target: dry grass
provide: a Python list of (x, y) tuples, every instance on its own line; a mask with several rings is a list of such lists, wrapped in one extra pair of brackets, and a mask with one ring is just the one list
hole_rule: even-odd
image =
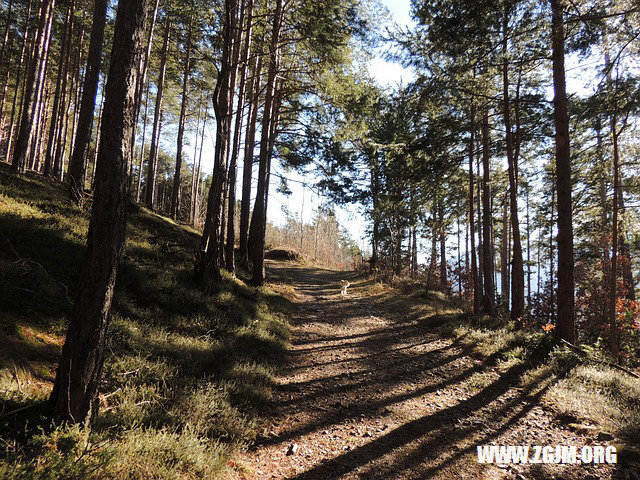
[[(595, 433), (605, 432), (622, 442), (621, 451), (632, 452), (633, 461), (640, 465), (640, 380), (594, 360), (581, 359), (571, 350), (556, 345), (551, 335), (515, 330), (511, 324), (501, 327), (488, 328), (463, 322), (449, 327), (449, 332), (462, 343), (472, 347), (475, 353), (483, 357), (495, 356), (497, 369), (502, 371), (519, 363), (525, 364), (541, 355), (545, 358), (544, 362), (533, 365), (521, 376), (520, 383), (522, 387), (537, 385), (536, 392), (545, 391), (541, 400), (544, 406), (554, 412), (558, 419), (572, 428), (593, 429)], [(472, 388), (480, 388), (491, 380), (484, 375), (476, 374), (466, 381)], [(478, 324), (492, 324), (492, 319), (477, 319)]]
[(191, 280), (193, 253), (198, 240), (196, 231), (144, 210), (131, 212), (127, 235), (127, 256), (118, 278), (101, 393), (101, 411), (91, 432), (52, 423), (40, 414), (51, 388), (73, 295), (77, 288), (88, 221), (88, 212), (69, 205), (64, 188), (29, 176), (13, 176), (4, 165), (0, 167), (0, 288), (0, 409), (4, 413), (27, 407), (22, 413), (0, 417), (0, 479), (56, 478), (73, 479), (181, 479), (214, 478), (227, 467), (228, 456), (255, 437), (258, 418), (268, 410), (275, 370), (282, 362), (290, 330), (283, 314), (290, 301), (269, 287), (255, 289), (226, 274), (217, 292), (211, 296), (203, 295)]

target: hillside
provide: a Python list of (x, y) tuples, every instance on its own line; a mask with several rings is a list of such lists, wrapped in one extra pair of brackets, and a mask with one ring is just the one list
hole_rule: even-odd
[[(640, 468), (638, 443), (640, 380), (593, 359), (587, 360), (566, 347), (558, 347), (551, 334), (520, 330), (498, 318), (473, 317), (464, 312), (464, 303), (435, 292), (427, 292), (417, 282), (401, 281), (392, 287), (374, 282), (371, 278), (319, 269), (309, 266), (280, 266), (272, 273), (295, 288), (290, 357), (274, 395), (274, 407), (252, 449), (233, 460), (239, 480), (275, 478), (292, 480), (351, 479), (435, 479), (446, 480), (471, 479), (547, 480), (556, 479), (636, 479)], [(477, 447), (485, 445), (530, 445), (529, 461), (534, 461), (534, 446), (590, 446), (615, 446), (617, 453), (617, 464), (558, 464), (554, 461), (525, 464), (487, 464), (478, 462)], [(352, 281), (346, 299), (338, 293), (341, 278)]]
[(90, 433), (77, 427), (53, 427), (41, 414), (52, 385), (65, 331), (65, 317), (69, 314), (79, 281), (88, 221), (88, 211), (70, 206), (65, 188), (34, 176), (14, 176), (4, 164), (0, 166), (0, 357), (0, 429), (3, 447), (0, 452), (0, 478), (104, 478), (121, 479), (166, 478), (179, 479), (212, 478), (226, 466), (228, 454), (250, 441), (256, 435), (256, 420), (268, 405), (275, 372), (282, 361), (289, 329), (283, 312), (289, 301), (268, 287), (256, 289), (226, 275), (214, 296), (204, 296), (190, 279), (198, 232), (142, 209), (131, 208), (127, 233), (127, 256), (118, 276), (112, 322), (109, 328), (106, 362), (100, 397), (100, 414)]
[[(126, 263), (119, 276), (98, 417), (91, 430), (52, 424), (44, 415), (83, 254), (87, 212), (70, 206), (63, 188), (33, 177), (12, 175), (3, 165), (0, 176), (0, 227), (2, 250), (0, 393), (2, 440), (0, 478), (131, 479), (218, 478), (223, 474), (238, 478), (465, 478), (577, 478), (587, 471), (590, 478), (637, 479), (640, 381), (592, 357), (588, 360), (566, 348), (557, 348), (550, 334), (519, 331), (497, 319), (468, 317), (462, 303), (425, 290), (413, 281), (386, 287), (367, 277), (319, 269), (312, 265), (270, 261), (271, 286), (254, 289), (227, 275), (216, 294), (206, 297), (190, 280), (197, 232), (140, 208), (130, 214)], [(507, 468), (477, 463), (476, 446), (482, 444), (579, 445), (614, 444), (618, 451), (618, 465), (514, 465)], [(347, 278), (353, 283), (346, 298), (339, 296), (340, 280)], [(283, 312), (290, 314), (294, 334), (289, 348), (289, 327)]]

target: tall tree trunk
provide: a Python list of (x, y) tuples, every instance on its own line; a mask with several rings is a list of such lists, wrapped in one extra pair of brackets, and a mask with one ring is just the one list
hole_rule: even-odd
[(380, 181), (380, 167), (377, 152), (373, 152), (371, 155), (372, 159), (370, 163), (371, 189), (372, 213), (372, 254), (370, 264), (370, 269), (377, 275), (377, 268), (379, 253), (380, 227), (381, 225), (380, 200), (380, 192), (381, 188)]
[[(228, 261), (226, 259), (228, 250), (225, 247), (225, 239), (229, 234), (229, 225), (233, 223), (233, 215), (229, 214), (231, 207), (229, 194), (232, 188), (231, 179), (233, 177), (233, 188), (235, 193), (235, 176), (231, 166), (231, 158), (234, 145), (232, 138), (232, 129), (233, 119), (238, 117), (238, 110), (234, 111), (234, 98), (238, 72), (240, 65), (239, 61), (241, 52), (242, 31), (245, 13), (245, 4), (244, 0), (238, 0), (236, 8), (237, 14), (233, 16), (233, 21), (231, 59), (231, 70), (228, 88), (229, 92), (227, 100), (228, 122), (225, 141), (226, 143), (225, 168), (227, 177), (223, 186), (221, 224), (219, 239), (219, 261), (221, 266), (226, 266), (230, 263), (232, 266), (232, 272), (235, 272), (235, 263), (234, 258)], [(234, 243), (232, 240), (231, 252), (233, 257), (234, 247)]]
[(400, 226), (396, 230), (395, 246), (394, 251), (395, 255), (394, 256), (394, 274), (399, 277), (402, 273), (402, 266), (403, 268), (402, 259), (402, 252), (403, 230)]
[[(470, 262), (469, 227), (468, 221), (464, 221), (465, 229), (465, 234), (464, 241), (465, 249), (464, 264), (465, 266), (464, 273), (467, 279), (471, 271)], [(468, 287), (465, 281), (463, 285), (465, 296), (469, 295), (468, 294)], [(466, 211), (465, 214), (466, 217)]]
[(242, 119), (244, 115), (245, 93), (247, 86), (251, 88), (247, 78), (249, 53), (251, 48), (253, 17), (253, 0), (248, 0), (246, 7), (246, 29), (240, 62), (241, 66), (234, 132), (234, 138), (232, 148), (231, 161), (229, 167), (228, 219), (227, 236), (226, 269), (235, 275), (235, 257), (234, 253), (235, 245), (235, 227), (234, 220), (235, 216), (237, 164), (240, 146), (242, 125)]
[(490, 201), (491, 194), (490, 185), (490, 152), (489, 121), (488, 106), (484, 111), (482, 126), (482, 160), (483, 166), (482, 199), (483, 206), (482, 215), (482, 226), (483, 238), (482, 243), (483, 285), (484, 289), (483, 300), (483, 307), (484, 313), (493, 316), (495, 312), (494, 261), (492, 243), (492, 213)]
[(40, 10), (40, 14), (37, 32), (34, 45), (34, 51), (29, 63), (29, 67), (25, 85), (26, 85), (25, 93), (23, 99), (22, 111), (19, 130), (12, 159), (12, 167), (15, 171), (22, 172), (25, 170), (26, 163), (32, 132), (34, 111), (39, 98), (39, 92), (34, 91), (34, 87), (40, 83), (38, 78), (42, 71), (42, 62), (46, 52), (52, 24), (55, 0), (42, 0)]
[[(20, 128), (22, 124), (22, 118), (24, 110), (23, 106), (26, 99), (27, 85), (27, 77), (29, 65), (31, 64), (31, 60), (35, 55), (38, 37), (37, 38), (38, 28), (38, 23), (29, 28), (31, 33), (29, 42), (26, 49), (25, 66), (25, 77), (22, 82), (20, 97), (20, 106), (16, 123), (18, 131), (17, 129), (16, 138), (19, 134)], [(39, 18), (43, 7), (42, 2), (35, 1), (40, 4), (37, 10), (37, 18)], [(14, 154), (17, 147), (14, 144)], [(31, 19), (29, 19), (30, 23)]]
[(279, 66), (279, 46), (283, 12), (283, 0), (276, 0), (276, 6), (274, 16), (270, 48), (268, 76), (261, 134), (261, 139), (257, 188), (257, 194), (253, 214), (258, 221), (253, 240), (252, 277), (251, 281), (253, 285), (260, 286), (264, 281), (264, 234), (266, 226), (266, 194), (268, 187), (269, 166), (271, 153), (270, 149), (273, 140), (269, 135), (275, 125), (275, 118), (277, 114), (274, 108), (276, 101), (276, 78)]
[(617, 269), (618, 257), (619, 228), (618, 224), (619, 210), (619, 191), (620, 187), (619, 174), (619, 159), (617, 121), (616, 115), (611, 115), (611, 133), (613, 145), (613, 171), (614, 175), (613, 186), (613, 203), (612, 226), (612, 245), (610, 281), (610, 302), (609, 311), (610, 333), (610, 342), (611, 354), (619, 362), (620, 351), (619, 342), (619, 327), (617, 321), (617, 313), (616, 309), (617, 301), (617, 287), (618, 273)]
[(459, 211), (460, 213), (460, 202), (458, 199), (456, 210), (457, 215), (456, 224), (457, 229), (456, 233), (457, 247), (457, 261), (456, 268), (458, 273), (457, 277), (458, 283), (458, 292), (461, 297), (462, 295), (462, 266), (461, 255), (462, 257), (461, 248), (461, 229)]
[[(617, 205), (614, 202), (614, 215), (619, 217), (619, 213), (624, 211), (624, 198), (622, 188), (622, 182), (620, 168), (620, 156), (618, 140), (621, 131), (624, 126), (619, 130), (617, 126), (617, 106), (609, 119), (612, 136), (612, 141), (614, 165), (614, 178), (617, 174), (617, 189), (614, 184), (614, 198), (616, 195), (618, 200)], [(633, 280), (631, 261), (630, 248), (626, 241), (624, 229), (619, 223), (613, 227), (618, 230), (618, 240), (620, 256), (625, 259), (621, 266), (622, 266), (623, 285), (625, 289), (625, 298), (631, 300), (635, 300), (635, 288)], [(604, 45), (604, 52), (605, 68), (607, 71), (607, 80), (612, 83), (611, 64), (609, 49), (608, 32), (605, 32)], [(614, 293), (612, 297), (615, 302), (617, 297)]]
[(575, 343), (575, 292), (572, 213), (572, 187), (568, 108), (564, 60), (564, 25), (563, 20), (564, 0), (551, 0), (552, 12), (552, 55), (554, 90), (554, 119), (556, 131), (556, 178), (558, 221), (558, 315), (556, 333), (558, 337), (571, 343)]
[(67, 38), (66, 54), (64, 59), (63, 74), (60, 95), (60, 107), (56, 113), (57, 117), (57, 123), (56, 136), (54, 142), (54, 149), (55, 153), (52, 163), (52, 175), (60, 179), (62, 170), (63, 156), (66, 143), (66, 138), (69, 115), (67, 111), (68, 107), (71, 103), (73, 87), (69, 93), (69, 102), (67, 105), (67, 85), (70, 76), (69, 72), (71, 68), (71, 49), (73, 33), (73, 21), (74, 17), (72, 16), (69, 26), (69, 30)]
[(99, 112), (97, 117), (95, 138), (96, 137), (95, 151), (93, 153), (93, 165), (91, 177), (91, 190), (94, 190), (97, 162), (99, 150), (99, 139), (101, 134), (101, 130), (102, 112), (103, 114), (105, 100), (104, 91), (107, 78), (105, 74), (102, 83), (102, 98), (100, 104)]
[[(625, 234), (624, 219), (621, 225), (619, 227), (619, 246), (620, 254), (625, 260), (622, 266), (623, 284), (625, 288), (625, 298), (629, 300), (636, 300), (635, 285), (633, 274), (631, 252), (630, 246), (626, 238)], [(623, 183), (621, 177), (619, 180), (618, 198), (619, 202), (619, 211), (624, 215), (625, 206), (624, 203), (624, 194), (622, 186)]]
[(220, 267), (220, 244), (222, 220), (223, 192), (226, 181), (227, 167), (226, 163), (230, 123), (230, 99), (233, 95), (231, 82), (232, 70), (237, 67), (232, 63), (233, 53), (233, 37), (237, 20), (238, 0), (225, 0), (225, 10), (223, 31), (222, 35), (223, 43), (222, 61), (218, 76), (214, 93), (213, 105), (217, 124), (213, 178), (208, 197), (206, 218), (197, 261), (195, 268), (195, 277), (206, 292), (210, 292), (214, 284), (219, 283), (221, 278)]
[(45, 132), (50, 121), (50, 108), (51, 86), (49, 81), (45, 82), (43, 98), (40, 103), (39, 109), (40, 113), (38, 122), (37, 135), (35, 143), (36, 147), (32, 152), (30, 158), (29, 169), (36, 171), (41, 171), (41, 167), (43, 155)]
[(33, 112), (35, 124), (33, 125), (30, 137), (26, 156), (29, 161), (29, 165), (33, 165), (38, 147), (39, 135), (43, 126), (40, 122), (40, 116), (43, 105), (41, 101), (45, 89), (49, 55), (50, 50), (51, 36), (53, 29), (53, 23), (55, 19), (55, 10), (52, 6), (45, 32), (45, 37), (42, 56), (38, 72), (36, 76), (36, 83), (34, 87), (34, 97)]
[[(147, 111), (149, 86), (147, 75), (153, 40), (159, 4), (159, 0), (155, 0), (152, 13), (148, 23), (150, 23), (149, 32), (145, 49), (140, 61), (139, 69), (139, 73), (136, 84), (135, 97), (135, 118), (134, 127), (131, 133), (131, 158), (135, 158), (135, 148), (137, 129), (140, 114), (142, 99), (142, 93), (145, 83), (147, 84), (147, 96), (145, 102), (145, 116)], [(138, 176), (138, 182), (136, 196), (136, 202), (139, 202), (140, 181), (141, 173), (139, 169)], [(132, 175), (133, 161), (130, 167), (129, 182), (131, 185), (132, 179)], [(143, 139), (140, 151), (144, 150), (144, 141)]]
[(6, 68), (4, 78), (2, 82), (2, 89), (0, 93), (0, 147), (2, 144), (3, 139), (2, 136), (4, 131), (5, 121), (4, 109), (10, 70), (9, 61), (5, 62), (5, 54), (6, 48), (9, 38), (10, 27), (12, 24), (13, 0), (9, 0), (9, 5), (8, 5), (6, 21), (3, 36), (2, 47), (0, 47), (0, 64)]
[(526, 217), (526, 230), (527, 252), (527, 296), (527, 309), (530, 310), (531, 300), (531, 245), (530, 238), (531, 240), (530, 219), (530, 204), (529, 195), (530, 185), (527, 183), (525, 183)]
[(115, 25), (113, 51), (107, 85), (96, 177), (96, 187), (88, 235), (86, 260), (79, 290), (73, 308), (50, 402), (56, 415), (75, 423), (89, 421), (98, 405), (97, 398), (104, 356), (104, 349), (117, 271), (124, 254), (127, 196), (127, 172), (129, 149), (130, 130), (133, 126), (134, 92), (133, 88), (147, 9), (147, 0), (119, 0)]
[(447, 291), (448, 289), (447, 267), (446, 248), (446, 231), (444, 219), (444, 209), (441, 201), (440, 200), (438, 207), (439, 226), (440, 256), (440, 283), (442, 291)]
[(145, 206), (152, 210), (156, 207), (157, 173), (158, 161), (158, 146), (159, 140), (160, 120), (162, 109), (163, 94), (166, 71), (167, 56), (171, 25), (171, 18), (167, 12), (164, 35), (160, 67), (158, 75), (157, 89), (154, 116), (154, 121), (152, 134), (145, 189)]
[(186, 110), (187, 100), (188, 82), (190, 70), (192, 25), (192, 19), (189, 22), (186, 44), (185, 65), (183, 75), (183, 83), (181, 105), (178, 127), (176, 159), (176, 165), (173, 184), (170, 213), (173, 220), (177, 220), (179, 215), (180, 205), (180, 188), (182, 161), (183, 144), (185, 125)]
[[(609, 244), (605, 237), (604, 232), (610, 232), (609, 221), (606, 181), (609, 173), (605, 159), (604, 154), (602, 134), (602, 125), (598, 118), (595, 125), (596, 137), (596, 155), (599, 167), (598, 175), (599, 187), (599, 197), (601, 209), (601, 225), (600, 227), (603, 234), (601, 241), (601, 256), (602, 284), (603, 292), (608, 292), (610, 283), (609, 278), (610, 271), (609, 270), (610, 263), (609, 250)], [(609, 305), (601, 305), (601, 312), (602, 318), (608, 318)]]
[(33, 0), (29, 0), (23, 30), (23, 36), (20, 49), (19, 62), (17, 66), (17, 71), (13, 94), (13, 98), (11, 112), (6, 153), (6, 160), (9, 161), (12, 159), (12, 152), (15, 146), (14, 139), (14, 128), (16, 125), (16, 113), (22, 100), (18, 101), (22, 76), (23, 72), (23, 65), (29, 42), (30, 34), (29, 22), (31, 14)]
[(198, 216), (200, 192), (201, 170), (201, 163), (202, 157), (206, 123), (208, 116), (208, 107), (205, 107), (204, 117), (203, 122), (200, 140), (200, 147), (198, 157), (198, 161), (196, 173), (195, 178), (195, 185), (193, 205), (194, 213), (193, 219), (192, 223), (195, 225)]
[(196, 177), (196, 162), (198, 150), (199, 133), (200, 125), (201, 112), (202, 102), (202, 95), (200, 95), (197, 108), (196, 126), (195, 133), (194, 145), (193, 158), (192, 173), (190, 194), (189, 217), (189, 222), (192, 226), (194, 224), (195, 206), (195, 199)]
[(475, 188), (474, 183), (474, 163), (475, 141), (475, 108), (472, 106), (470, 121), (469, 159), (469, 199), (468, 203), (469, 213), (470, 243), (471, 269), (471, 274), (473, 286), (473, 311), (474, 315), (480, 314), (481, 304), (481, 299), (482, 295), (479, 287), (478, 274), (478, 270), (476, 256), (475, 229), (475, 209), (474, 192)]
[(556, 189), (552, 189), (552, 194), (550, 214), (549, 233), (549, 272), (550, 294), (550, 321), (555, 320), (557, 316), (556, 307), (556, 297), (555, 284), (556, 276), (555, 265), (554, 234), (554, 218), (556, 206)]
[(437, 248), (438, 244), (437, 223), (437, 209), (435, 204), (433, 208), (431, 223), (432, 221), (431, 230), (431, 255), (429, 265), (429, 269), (427, 279), (427, 289), (430, 290), (435, 288), (433, 278), (436, 272), (437, 264)]
[(412, 229), (412, 250), (411, 261), (413, 273), (417, 275), (418, 269), (418, 255), (417, 232), (417, 226), (413, 224)]
[(138, 203), (140, 202), (140, 196), (142, 180), (142, 175), (144, 163), (144, 159), (146, 136), (146, 132), (148, 120), (148, 107), (149, 99), (150, 83), (147, 79), (147, 85), (145, 99), (145, 104), (143, 122), (142, 136), (140, 149), (138, 163), (138, 175), (136, 185), (135, 201)]
[[(484, 285), (484, 240), (482, 220), (482, 214), (481, 201), (482, 197), (481, 188), (482, 182), (479, 180), (476, 183), (476, 211), (477, 219), (476, 226), (478, 234), (478, 285), (480, 306), (482, 307), (484, 303), (484, 294), (485, 290)], [(476, 161), (476, 170), (478, 179), (482, 178), (481, 177), (480, 156), (477, 156)], [(482, 137), (479, 142), (482, 143)]]
[(37, 88), (40, 93), (36, 110), (34, 130), (30, 150), (28, 156), (29, 161), (28, 165), (31, 170), (36, 166), (39, 161), (39, 153), (41, 149), (41, 142), (46, 124), (46, 111), (45, 113), (48, 90), (46, 79), (48, 67), (48, 49), (43, 62), (44, 68), (42, 75), (42, 80), (41, 85)]
[(503, 202), (502, 215), (502, 235), (500, 259), (501, 267), (501, 293), (502, 301), (506, 310), (509, 310), (510, 302), (509, 255), (510, 251), (509, 232), (510, 228), (509, 217), (509, 204), (508, 191), (505, 195)]
[(60, 111), (60, 101), (62, 93), (62, 81), (66, 74), (66, 66), (68, 63), (69, 54), (68, 50), (70, 43), (69, 38), (71, 35), (72, 30), (75, 1), (72, 0), (68, 6), (63, 29), (62, 47), (58, 64), (56, 85), (52, 110), (52, 117), (46, 151), (44, 166), (44, 175), (49, 177), (52, 173), (54, 152), (56, 147), (57, 134), (61, 118)]
[(95, 0), (92, 25), (87, 62), (85, 71), (84, 84), (82, 91), (82, 97), (77, 130), (75, 138), (73, 151), (69, 167), (69, 187), (72, 200), (78, 204), (82, 203), (84, 195), (85, 161), (89, 145), (95, 110), (95, 105), (99, 79), (106, 15), (108, 0)]
[(249, 226), (251, 207), (251, 192), (256, 128), (259, 106), (260, 78), (262, 67), (262, 56), (257, 54), (252, 69), (252, 90), (251, 97), (249, 101), (249, 112), (245, 140), (243, 168), (243, 178), (240, 221), (239, 230), (239, 256), (241, 264), (247, 269), (249, 265), (249, 250), (248, 246), (249, 234)]
[[(83, 60), (83, 42), (85, 33), (84, 28), (81, 28), (80, 39), (78, 50), (78, 54), (76, 67), (76, 71), (74, 76), (75, 88), (74, 109), (74, 113), (72, 118), (71, 135), (69, 142), (69, 162), (71, 161), (78, 124), (81, 99), (80, 98), (82, 90), (82, 70), (81, 66), (85, 63)], [(67, 175), (68, 173), (68, 166), (67, 168)]]
[(503, 61), (502, 65), (503, 83), (503, 114), (506, 133), (505, 138), (509, 177), (510, 211), (512, 243), (511, 288), (511, 313), (510, 318), (515, 321), (518, 326), (522, 327), (525, 312), (524, 291), (524, 272), (518, 208), (518, 183), (517, 174), (518, 168), (517, 164), (518, 160), (514, 147), (511, 119), (511, 104), (509, 88), (508, 37), (508, 12), (506, 6), (503, 18)]

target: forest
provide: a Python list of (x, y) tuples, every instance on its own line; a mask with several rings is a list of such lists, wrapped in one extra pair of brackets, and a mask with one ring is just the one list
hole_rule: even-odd
[[(0, 0), (0, 479), (261, 479), (454, 479), (640, 478), (640, 233), (640, 141), (640, 3), (630, 0), (171, 0)], [(486, 461), (482, 448), (493, 445), (548, 445), (559, 453), (539, 462), (507, 457)], [(407, 73), (395, 84), (380, 81), (385, 67)]]

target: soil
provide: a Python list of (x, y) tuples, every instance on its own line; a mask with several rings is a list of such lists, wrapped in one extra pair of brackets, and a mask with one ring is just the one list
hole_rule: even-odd
[[(591, 430), (577, 431), (561, 420), (540, 401), (546, 389), (522, 386), (519, 380), (525, 372), (521, 365), (504, 371), (496, 368), (495, 358), (484, 358), (441, 332), (437, 326), (448, 320), (446, 314), (435, 312), (430, 316), (419, 315), (406, 298), (376, 292), (369, 282), (349, 274), (272, 261), (269, 265), (273, 282), (295, 288), (295, 306), (292, 316), (293, 333), (288, 365), (283, 370), (274, 393), (270, 414), (254, 445), (233, 460), (229, 479), (286, 479), (290, 480), (331, 479), (588, 479), (611, 478), (615, 473), (609, 465), (514, 465), (503, 468), (496, 465), (478, 464), (477, 445), (577, 445), (600, 445)], [(349, 279), (352, 283), (345, 298), (339, 293), (341, 279)], [(479, 386), (472, 378), (485, 379)]]

